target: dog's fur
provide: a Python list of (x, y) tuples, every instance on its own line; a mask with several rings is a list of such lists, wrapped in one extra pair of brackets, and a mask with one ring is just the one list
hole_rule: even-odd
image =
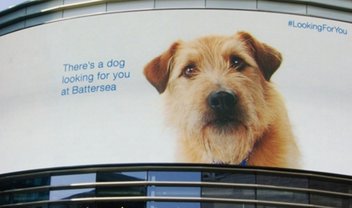
[(208, 36), (188, 42), (178, 41), (172, 44), (169, 49), (151, 61), (145, 66), (144, 73), (149, 82), (165, 97), (167, 120), (178, 129), (180, 140), (180, 155), (183, 162), (212, 163), (238, 164), (246, 159), (248, 165), (280, 167), (288, 167), (293, 168), (298, 166), (299, 152), (291, 130), (286, 110), (281, 97), (270, 81), (271, 76), (280, 66), (282, 59), (281, 54), (273, 48), (257, 40), (247, 32), (239, 32), (232, 36)]

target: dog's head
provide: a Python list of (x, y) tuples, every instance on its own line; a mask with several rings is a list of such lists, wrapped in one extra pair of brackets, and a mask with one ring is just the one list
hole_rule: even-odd
[(167, 108), (169, 120), (179, 128), (190, 138), (199, 138), (199, 134), (203, 138), (193, 143), (204, 146), (214, 156), (213, 160), (233, 163), (235, 161), (224, 161), (222, 154), (235, 151), (240, 152), (237, 158), (231, 160), (242, 160), (240, 154), (244, 155), (253, 147), (256, 137), (262, 133), (269, 124), (270, 114), (268, 101), (271, 91), (267, 88), (272, 88), (269, 83), (271, 77), (281, 64), (281, 54), (273, 48), (257, 40), (247, 32), (240, 32), (232, 36), (208, 36), (188, 42), (179, 41), (172, 44), (169, 49), (151, 61), (145, 66), (144, 73), (149, 82), (156, 88), (159, 93), (166, 95)]
[[(244, 32), (239, 32), (234, 36), (226, 38), (222, 37), (217, 37), (223, 40), (217, 43), (224, 49), (224, 54), (220, 54), (224, 60), (222, 61), (228, 62), (229, 65), (237, 70), (241, 70), (251, 65), (245, 61), (251, 62), (256, 61), (253, 67), (257, 67), (261, 71), (264, 78), (269, 81), (274, 72), (279, 68), (282, 60), (281, 54), (273, 48), (257, 40), (248, 33)], [(184, 46), (185, 43), (180, 41), (172, 44), (167, 51), (156, 57), (145, 66), (144, 73), (149, 82), (157, 89), (159, 93), (163, 93), (166, 88), (173, 65), (173, 61), (178, 50), (187, 50), (187, 46)], [(184, 67), (182, 72), (187, 76), (191, 75), (191, 73), (196, 73), (195, 69), (199, 70), (199, 66), (189, 57), (189, 62)], [(209, 44), (213, 41), (215, 37), (210, 37)], [(208, 42), (206, 38), (204, 42)], [(193, 47), (197, 47), (195, 43)], [(225, 45), (227, 42), (229, 45)], [(245, 59), (247, 58), (252, 60)]]

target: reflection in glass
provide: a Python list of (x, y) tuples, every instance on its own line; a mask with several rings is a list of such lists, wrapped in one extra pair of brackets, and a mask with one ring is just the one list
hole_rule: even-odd
[(193, 182), (197, 182), (201, 181), (201, 173), (199, 172), (190, 172), (172, 171), (149, 171), (148, 178), (149, 181), (174, 181)]
[[(97, 190), (97, 196), (101, 197), (105, 197), (112, 196), (110, 197), (119, 196), (145, 196), (146, 194), (146, 187), (144, 186), (132, 185), (134, 186), (111, 186), (107, 187), (107, 186), (98, 187)], [(139, 181), (145, 181), (147, 177), (147, 172), (145, 171), (133, 171), (129, 172), (98, 172), (97, 175), (97, 182), (118, 182)]]
[(89, 173), (85, 174), (80, 174), (66, 175), (62, 175), (52, 176), (51, 179), (51, 183), (49, 183), (53, 186), (57, 186), (74, 184), (81, 183), (92, 183), (96, 181), (96, 174), (94, 173)]
[(76, 189), (58, 190), (54, 190), (50, 191), (50, 200), (59, 200), (66, 199), (77, 198), (94, 197), (95, 195), (95, 189), (93, 188), (86, 188), (84, 189)]
[(156, 186), (148, 186), (148, 196), (152, 196), (177, 197), (200, 197), (200, 187), (176, 187)]

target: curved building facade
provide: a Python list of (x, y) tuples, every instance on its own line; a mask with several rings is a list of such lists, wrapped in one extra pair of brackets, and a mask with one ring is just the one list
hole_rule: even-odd
[(352, 208), (352, 158), (350, 152), (352, 132), (350, 126), (351, 111), (352, 43), (352, 2), (348, 0), (294, 0), (290, 1), (280, 0), (144, 0), (132, 1), (110, 0), (53, 0), (49, 1), (28, 1), (0, 12), (0, 169), (0, 207), (51, 208), (165, 208), (218, 208), (229, 207), (262, 208), (287, 207)]
[(38, 208), (47, 207), (63, 208), (90, 207), (168, 208), (173, 207), (183, 208), (247, 207), (351, 207), (351, 177), (347, 176), (303, 171), (297, 171), (285, 169), (247, 168), (233, 166), (168, 164), (136, 164), (128, 165), (90, 166), (68, 168), (46, 169), (2, 175), (0, 180), (1, 188), (0, 197), (1, 201), (0, 207), (34, 207)]

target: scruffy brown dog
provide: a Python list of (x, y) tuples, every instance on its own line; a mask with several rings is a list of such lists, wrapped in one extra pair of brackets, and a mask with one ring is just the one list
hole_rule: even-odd
[(257, 40), (248, 33), (240, 32), (232, 36), (208, 36), (188, 42), (178, 41), (172, 44), (169, 49), (151, 61), (145, 66), (144, 73), (149, 82), (163, 95), (166, 102), (166, 113), (168, 121), (178, 129), (180, 140), (179, 155), (182, 162), (217, 163), (295, 168), (298, 164), (299, 152), (291, 130), (285, 106), (280, 95), (269, 80), (281, 63), (281, 54), (273, 48)]

